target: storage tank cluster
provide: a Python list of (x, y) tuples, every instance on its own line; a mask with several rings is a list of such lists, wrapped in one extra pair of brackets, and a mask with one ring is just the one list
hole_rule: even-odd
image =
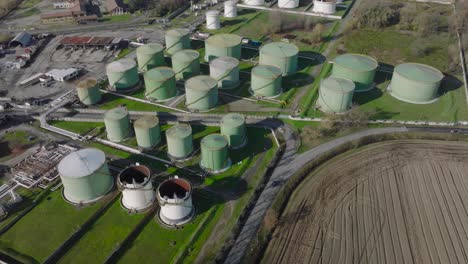
[(350, 109), (352, 105), (352, 101), (353, 95), (355, 89), (355, 85), (353, 81), (347, 79), (336, 77), (330, 77), (323, 80), (320, 85), (319, 96), (317, 100), (317, 105), (323, 112), (330, 113), (341, 113), (345, 112)]
[(233, 34), (217, 34), (208, 38), (205, 42), (205, 61), (210, 61), (217, 57), (226, 57), (224, 56), (232, 57), (237, 59), (241, 59), (241, 45), (242, 39), (240, 36)]
[(237, 1), (235, 0), (228, 0), (224, 2), (224, 17), (229, 18), (233, 18), (237, 16)]
[(185, 83), (185, 89), (186, 93), (185, 98), (185, 105), (188, 110), (199, 112), (208, 111), (216, 107), (218, 100), (218, 82), (210, 76), (204, 75), (200, 75), (188, 79)]
[(175, 73), (172, 68), (166, 67), (158, 67), (148, 71), (144, 74), (145, 90), (145, 97), (151, 100), (160, 101), (164, 101), (169, 100), (177, 95), (177, 89), (176, 84)]
[(176, 177), (166, 180), (160, 184), (157, 190), (157, 199), (161, 208), (158, 214), (159, 220), (164, 224), (170, 226), (178, 226), (190, 222), (195, 213), (194, 207), (192, 203), (192, 186), (190, 182), (176, 176)]
[(109, 63), (106, 68), (109, 84), (109, 89), (118, 92), (126, 92), (132, 90), (136, 88), (140, 81), (139, 79), (137, 65), (134, 60), (130, 59), (123, 58), (123, 59)]
[(223, 135), (219, 134), (211, 134), (204, 137), (201, 142), (201, 158), (200, 167), (212, 173), (220, 173), (227, 170), (231, 165), (231, 161), (228, 154), (228, 142), (227, 138)]
[(264, 65), (268, 65), (275, 66), (281, 69), (283, 76), (294, 74), (297, 70), (299, 49), (293, 44), (282, 42), (273, 42), (265, 45), (260, 48), (260, 55), (259, 64)]
[(315, 13), (325, 14), (326, 15), (330, 15), (336, 13), (336, 1), (334, 0), (314, 0), (313, 3), (313, 7), (312, 11)]
[(190, 49), (190, 32), (188, 29), (180, 28), (175, 28), (177, 29), (173, 29), (166, 31), (165, 37), (166, 51), (169, 55), (172, 55), (177, 52), (181, 50), (188, 49)]
[(130, 120), (129, 113), (127, 109), (123, 107), (118, 107), (107, 111), (104, 115), (104, 121), (106, 129), (108, 139), (113, 142), (120, 142), (128, 138), (131, 134)]
[(166, 137), (168, 157), (172, 160), (183, 160), (188, 158), (193, 151), (193, 145), (192, 130), (190, 125), (186, 124), (178, 124), (173, 126), (166, 131)]
[(186, 80), (192, 77), (200, 74), (200, 60), (199, 62), (200, 55), (198, 51), (192, 50), (181, 50), (175, 53), (171, 58), (173, 71), (174, 69), (176, 79), (181, 80), (181, 79)]
[(162, 45), (155, 43), (150, 43), (139, 47), (136, 50), (136, 54), (138, 65), (139, 71), (144, 72), (156, 67), (162, 66), (165, 64), (164, 59), (164, 48)]
[(84, 80), (79, 82), (77, 86), (77, 94), (80, 101), (82, 103), (89, 106), (94, 105), (101, 101), (101, 91), (96, 79), (88, 78)]
[(225, 136), (231, 149), (238, 149), (244, 147), (247, 143), (247, 139), (245, 123), (245, 118), (243, 115), (236, 113), (230, 113), (222, 117), (220, 126), (221, 134)]
[(220, 22), (220, 16), (219, 11), (215, 10), (208, 10), (206, 13), (206, 28), (211, 30), (215, 30), (220, 28), (221, 27)]
[(156, 195), (152, 185), (151, 176), (151, 172), (148, 167), (137, 164), (128, 167), (121, 171), (118, 176), (118, 186), (122, 193), (121, 204), (125, 209), (131, 212), (140, 212), (144, 211), (150, 207), (156, 199)]
[(332, 76), (342, 78), (348, 79), (352, 80), (355, 84), (355, 92), (361, 92), (371, 90), (374, 86), (374, 79), (377, 67), (378, 67), (378, 62), (371, 57), (365, 55), (357, 54), (351, 54), (347, 54), (341, 55), (335, 58), (332, 70)]
[(209, 65), (210, 69), (210, 76), (218, 81), (218, 89), (231, 89), (236, 87), (240, 84), (239, 77), (239, 60), (235, 58), (231, 57), (218, 57), (210, 61)]
[(282, 73), (281, 69), (275, 66), (267, 65), (259, 65), (252, 68), (251, 75), (251, 91), (254, 96), (261, 97), (265, 97), (272, 98), (276, 97), (280, 95), (282, 91)]
[(135, 135), (138, 147), (144, 149), (152, 149), (159, 144), (161, 138), (160, 134), (160, 130), (159, 119), (154, 115), (146, 115), (141, 117), (134, 122), (134, 127)]
[(292, 8), (297, 8), (299, 5), (299, 0), (278, 0), (278, 7), (281, 8), (291, 9)]
[(443, 79), (444, 75), (437, 69), (427, 65), (416, 63), (404, 63), (395, 67), (390, 85), (391, 95), (399, 100), (410, 103), (421, 104), (425, 104), (430, 103), (436, 100), (438, 95), (438, 90)]

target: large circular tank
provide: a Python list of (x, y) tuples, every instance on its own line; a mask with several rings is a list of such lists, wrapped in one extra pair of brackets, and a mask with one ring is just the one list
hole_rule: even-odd
[(193, 218), (195, 211), (192, 202), (192, 187), (190, 182), (184, 179), (178, 178), (176, 175), (174, 178), (166, 180), (160, 184), (157, 190), (157, 198), (160, 206), (160, 210), (158, 216), (160, 221), (164, 224), (171, 226), (179, 226), (189, 222)]
[(239, 84), (239, 60), (235, 58), (231, 57), (219, 57), (210, 61), (209, 65), (210, 67), (210, 76), (218, 81), (218, 85), (219, 89), (231, 89), (237, 87)]
[(282, 42), (273, 42), (265, 45), (260, 48), (260, 56), (259, 63), (265, 65), (270, 65), (275, 66), (281, 69), (283, 76), (294, 74), (297, 70), (298, 58), (299, 49), (293, 44)]
[(110, 191), (113, 186), (113, 180), (106, 162), (106, 158), (104, 152), (100, 150), (92, 148), (86, 148), (71, 153), (62, 159), (58, 165), (57, 169), (63, 185), (63, 197), (69, 202), (75, 204), (88, 204), (96, 201)]
[(352, 80), (355, 83), (356, 87), (355, 91), (358, 92), (367, 91), (373, 88), (373, 83), (375, 74), (378, 64), (376, 60), (368, 56), (359, 54), (345, 54), (337, 57), (335, 59), (332, 70), (332, 76), (337, 77), (348, 79)]
[(168, 155), (171, 159), (176, 160), (181, 160), (185, 159), (192, 153), (193, 149), (192, 130), (189, 124), (178, 124), (173, 126), (166, 131), (166, 138), (168, 151)]
[(430, 103), (437, 99), (439, 88), (444, 75), (437, 69), (427, 65), (416, 63), (404, 63), (395, 67), (390, 85), (391, 91), (391, 95), (400, 100), (411, 103), (422, 104)]
[(315, 13), (317, 13), (329, 15), (336, 13), (336, 4), (335, 0), (314, 0), (313, 3), (313, 7), (312, 11)]
[(206, 28), (212, 30), (218, 29), (221, 27), (220, 24), (220, 16), (219, 11), (215, 10), (210, 10), (206, 12)]
[(259, 65), (252, 68), (251, 75), (251, 89), (252, 93), (256, 96), (265, 97), (271, 97), (269, 98), (275, 97), (281, 94), (282, 90), (282, 73), (281, 69), (275, 66), (265, 65)]
[(107, 133), (107, 137), (110, 141), (115, 142), (120, 142), (127, 138), (131, 135), (130, 122), (129, 114), (127, 109), (123, 107), (118, 107), (107, 111), (104, 116), (104, 121)]
[(217, 173), (222, 172), (226, 170), (230, 167), (231, 163), (228, 153), (228, 141), (224, 135), (218, 134), (211, 134), (204, 137), (201, 142), (201, 159), (200, 166), (204, 169), (209, 171), (213, 173)]
[(231, 113), (223, 116), (221, 120), (221, 134), (227, 138), (229, 146), (233, 149), (237, 149), (243, 147), (247, 142), (246, 130), (245, 123), (245, 118), (243, 115), (236, 113)]
[(125, 91), (133, 89), (140, 82), (138, 74), (137, 65), (134, 60), (130, 59), (120, 59), (120, 60), (109, 63), (106, 68), (109, 84), (109, 88), (118, 92), (121, 91)]
[(217, 57), (221, 57), (226, 56), (233, 57), (240, 60), (241, 54), (241, 43), (242, 39), (240, 36), (233, 34), (217, 34), (208, 38), (205, 42), (205, 61), (209, 61)]
[(99, 85), (97, 83), (96, 79), (88, 78), (84, 80), (79, 82), (77, 86), (77, 92), (80, 102), (86, 105), (92, 105), (97, 104), (100, 100), (101, 102), (101, 93)]
[(299, 0), (279, 0), (278, 3), (278, 7), (281, 8), (297, 8), (299, 5)]
[(232, 18), (237, 16), (237, 1), (235, 0), (228, 0), (224, 2), (224, 17), (228, 18)]
[(185, 94), (186, 103), (185, 104), (188, 109), (192, 111), (208, 111), (216, 106), (218, 101), (218, 90), (217, 81), (209, 76), (205, 75), (200, 75), (188, 79), (185, 83), (185, 87), (186, 95)]
[(156, 196), (152, 185), (151, 178), (151, 172), (148, 167), (136, 164), (138, 165), (132, 165), (126, 168), (119, 173), (118, 180), (119, 188), (122, 192), (121, 205), (127, 210), (133, 212), (140, 212), (150, 207), (155, 200)]
[(165, 36), (166, 52), (170, 55), (171, 55), (178, 51), (186, 49), (190, 49), (190, 32), (188, 29), (182, 28), (177, 28), (166, 31)]
[(334, 113), (342, 113), (350, 109), (352, 103), (352, 99), (355, 87), (355, 84), (351, 80), (335, 77), (330, 77), (323, 80), (320, 85), (319, 96), (317, 100), (317, 105), (323, 112)]
[(198, 51), (192, 50), (182, 50), (173, 54), (171, 58), (172, 62), (172, 67), (176, 75), (176, 79), (183, 79), (185, 80), (200, 74), (200, 60), (199, 62), (200, 55)]
[(134, 129), (138, 147), (145, 149), (151, 149), (155, 147), (160, 141), (160, 132), (159, 119), (154, 115), (146, 115), (134, 121)]
[(149, 99), (159, 101), (163, 101), (168, 100), (176, 96), (177, 94), (175, 75), (174, 71), (168, 67), (158, 67), (148, 71), (144, 74), (145, 90), (145, 96)]
[(155, 43), (150, 43), (139, 47), (136, 49), (136, 53), (139, 71), (145, 72), (150, 69), (164, 65), (164, 48), (162, 45)]
[(244, 4), (254, 6), (260, 6), (265, 4), (265, 1), (263, 0), (243, 0)]

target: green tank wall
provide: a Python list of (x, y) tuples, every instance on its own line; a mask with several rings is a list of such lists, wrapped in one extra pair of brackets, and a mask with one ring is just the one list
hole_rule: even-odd
[(105, 117), (104, 120), (107, 133), (107, 138), (111, 141), (116, 142), (120, 142), (127, 138), (131, 135), (130, 122), (130, 120), (128, 114), (126, 114), (128, 115), (119, 119), (109, 118)]
[[(268, 66), (260, 65), (253, 68), (252, 70), (251, 79), (251, 89), (255, 96), (275, 97), (281, 94), (282, 90), (282, 76), (279, 68), (272, 66)], [(272, 72), (272, 73), (267, 75), (259, 74), (255, 72), (261, 68), (273, 68), (277, 69), (276, 74)]]
[(99, 86), (95, 85), (95, 86), (87, 88), (77, 88), (77, 92), (80, 102), (81, 102), (86, 105), (94, 105), (101, 101), (102, 95), (101, 97), (101, 92), (99, 88)]
[[(180, 80), (182, 79), (186, 80), (192, 77), (200, 74), (200, 68), (199, 53), (195, 51), (191, 50), (183, 50), (175, 53), (172, 57), (172, 67), (175, 73), (176, 79)], [(193, 54), (198, 54), (198, 56), (194, 56), (184, 55), (188, 53)]]
[(159, 124), (155, 124), (154, 126), (141, 126), (134, 123), (135, 136), (136, 138), (138, 147), (145, 149), (153, 149), (160, 141), (160, 128)]
[(239, 117), (235, 116), (231, 118), (232, 115), (236, 115), (238, 114), (228, 114), (222, 118), (221, 127), (221, 134), (225, 136), (228, 141), (230, 147), (235, 149), (240, 147), (244, 145), (247, 139), (246, 136), (245, 118), (242, 117), (244, 116), (238, 115)]
[(166, 52), (171, 55), (178, 51), (186, 49), (190, 49), (190, 35), (188, 30), (184, 29), (175, 29), (166, 32), (165, 37), (166, 48)]
[[(213, 134), (207, 136), (202, 139), (201, 146), (201, 151), (202, 157), (201, 164), (202, 168), (207, 169), (213, 171), (219, 171), (225, 169), (229, 164), (228, 145), (228, 141), (224, 136), (217, 134)], [(208, 141), (212, 141), (214, 140), (223, 142), (216, 142), (217, 147), (209, 146), (211, 145)]]
[(333, 65), (332, 72), (331, 76), (352, 80), (355, 84), (355, 92), (367, 91), (373, 88), (375, 74), (378, 66), (378, 62), (374, 59), (368, 56), (359, 54), (345, 54), (337, 57)]
[(138, 69), (143, 72), (147, 71), (153, 68), (162, 66), (165, 64), (164, 59), (164, 49), (161, 45), (153, 43), (149, 43), (136, 49), (136, 54), (138, 66)]
[(297, 72), (298, 60), (298, 54), (299, 50), (295, 45), (287, 43), (279, 42), (275, 42), (264, 45), (260, 48), (259, 57), (259, 64), (264, 65), (268, 65), (275, 66), (281, 69), (283, 76), (291, 75)]
[(321, 84), (317, 101), (317, 106), (320, 106), (321, 111), (329, 113), (341, 113), (345, 112), (351, 108), (352, 104), (352, 100), (354, 92), (354, 83), (350, 80), (346, 80), (344, 79), (331, 77), (330, 79), (337, 79), (341, 82), (341, 86), (345, 86), (344, 88), (338, 86), (333, 83), (327, 83), (328, 79), (324, 79)]
[(232, 34), (218, 34), (212, 36), (205, 41), (205, 58), (204, 56), (205, 61), (209, 61), (215, 58), (220, 57), (226, 57), (224, 56), (232, 57), (237, 59), (241, 59), (241, 39), (239, 36)]
[(111, 71), (108, 70), (107, 72), (109, 83), (109, 85), (114, 86), (116, 91), (127, 90), (131, 88), (132, 88), (139, 83), (139, 79), (138, 72), (136, 64), (135, 66), (128, 70), (123, 72)]
[(179, 159), (183, 159), (187, 157), (193, 150), (193, 144), (191, 128), (190, 129), (190, 133), (177, 133), (176, 125), (166, 130), (166, 138), (168, 150), (168, 155), (172, 158)]
[(434, 82), (421, 82), (408, 79), (401, 75), (397, 72), (394, 72), (392, 77), (390, 86), (391, 88), (391, 94), (398, 99), (406, 102), (420, 104), (429, 103), (436, 99), (438, 95), (438, 90), (442, 81)]
[[(197, 84), (191, 85), (190, 79), (186, 81), (185, 92), (186, 102), (185, 104), (188, 109), (194, 111), (208, 111), (213, 108), (215, 108), (218, 102), (218, 92), (217, 81), (209, 77), (212, 81), (212, 83), (208, 84), (212, 87), (204, 87), (207, 89), (201, 89)], [(192, 78), (197, 78), (202, 76), (197, 76)], [(203, 85), (208, 85), (207, 83)]]
[(152, 69), (145, 73), (144, 77), (145, 87), (145, 96), (150, 99), (160, 101), (171, 99), (177, 95), (176, 81), (174, 72), (170, 68), (166, 67), (161, 67)]

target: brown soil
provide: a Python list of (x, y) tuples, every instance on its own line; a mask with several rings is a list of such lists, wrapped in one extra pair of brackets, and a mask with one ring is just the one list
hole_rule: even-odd
[(307, 178), (293, 195), (283, 215), (264, 256), (263, 263), (459, 263), (468, 263), (468, 144), (457, 142), (396, 141), (373, 145), (348, 155), (344, 155), (331, 161)]

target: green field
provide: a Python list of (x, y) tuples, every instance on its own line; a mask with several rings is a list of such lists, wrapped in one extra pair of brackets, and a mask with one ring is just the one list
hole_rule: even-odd
[[(119, 96), (108, 93), (104, 93), (102, 96), (102, 104), (98, 105), (100, 109), (107, 110), (120, 106), (125, 106), (128, 110), (141, 111), (168, 111), (168, 109), (166, 108), (159, 107), (155, 105), (150, 104), (136, 101)], [(135, 92), (132, 96), (142, 99), (144, 96), (144, 89), (140, 89), (139, 91)]]

